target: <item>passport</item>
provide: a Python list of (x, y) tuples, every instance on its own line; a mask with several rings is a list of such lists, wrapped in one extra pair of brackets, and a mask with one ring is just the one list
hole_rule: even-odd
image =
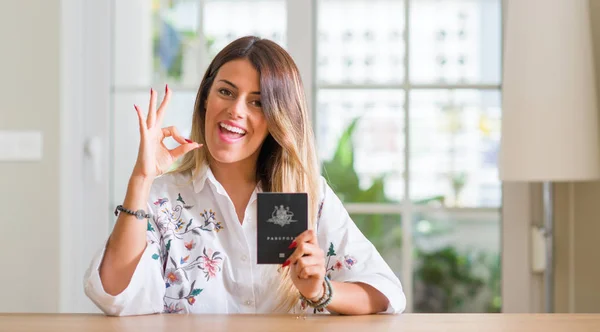
[(257, 264), (283, 264), (296, 248), (289, 249), (289, 247), (296, 237), (308, 229), (308, 200), (307, 193), (283, 193), (263, 192), (257, 194)]

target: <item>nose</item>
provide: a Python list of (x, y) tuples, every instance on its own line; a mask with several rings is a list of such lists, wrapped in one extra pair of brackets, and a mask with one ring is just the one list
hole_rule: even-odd
[(230, 107), (229, 112), (232, 118), (237, 119), (241, 118), (245, 115), (248, 110), (246, 103), (244, 98), (237, 98), (234, 102)]

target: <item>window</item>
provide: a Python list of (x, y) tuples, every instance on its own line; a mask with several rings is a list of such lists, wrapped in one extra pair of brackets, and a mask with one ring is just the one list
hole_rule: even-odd
[(345, 203), (359, 227), (373, 242), (403, 281), (414, 312), (483, 312), (500, 310), (500, 281), (499, 256), (501, 187), (497, 174), (497, 158), (500, 136), (500, 0), (318, 0), (318, 23), (316, 36), (317, 138), (320, 157), (324, 162), (325, 174)]
[[(115, 1), (112, 194), (111, 202), (115, 205), (122, 200), (130, 170), (137, 152), (137, 129), (132, 104), (147, 102), (149, 85), (160, 91), (167, 82), (175, 93), (164, 125), (175, 125), (188, 136), (195, 94), (205, 69), (218, 50), (237, 37), (251, 34), (271, 39), (288, 49), (294, 49), (303, 60), (313, 58), (311, 72), (304, 72), (306, 89), (311, 92), (318, 152), (324, 175), (343, 201), (356, 224), (375, 245), (402, 281), (409, 300), (408, 312), (483, 312), (500, 310), (500, 219), (501, 188), (497, 173), (497, 157), (500, 138), (501, 99), (501, 0), (317, 0), (297, 2), (293, 0), (155, 0), (130, 2)], [(297, 20), (288, 20), (288, 10), (292, 5), (304, 13), (311, 13), (314, 33), (296, 25)], [(303, 41), (287, 36), (307, 36), (310, 47)]]

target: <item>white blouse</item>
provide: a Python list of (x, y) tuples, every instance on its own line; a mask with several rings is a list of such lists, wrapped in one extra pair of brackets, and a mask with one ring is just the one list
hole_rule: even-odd
[[(278, 300), (275, 293), (279, 279), (277, 265), (257, 265), (256, 194), (259, 188), (254, 191), (246, 208), (244, 222), (240, 223), (231, 199), (207, 166), (201, 174), (170, 174), (159, 177), (153, 183), (148, 204), (154, 216), (147, 223), (147, 246), (126, 289), (115, 297), (107, 294), (103, 288), (99, 275), (99, 266), (103, 258), (105, 248), (101, 249), (92, 261), (86, 273), (84, 283), (85, 294), (106, 314), (119, 316), (163, 313), (273, 313)], [(316, 229), (319, 244), (326, 254), (326, 270), (331, 280), (341, 282), (362, 282), (372, 286), (388, 297), (389, 305), (385, 313), (400, 313), (405, 309), (406, 299), (400, 282), (372, 244), (364, 236), (350, 218), (342, 203), (325, 181), (322, 177), (321, 206)], [(290, 313), (319, 313), (300, 301)]]

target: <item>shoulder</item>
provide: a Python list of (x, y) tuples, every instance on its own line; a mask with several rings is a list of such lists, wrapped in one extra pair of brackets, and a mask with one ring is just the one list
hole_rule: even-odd
[(183, 172), (181, 173), (167, 173), (156, 178), (153, 182), (150, 192), (150, 200), (155, 201), (159, 199), (170, 199), (175, 195), (174, 200), (179, 193), (186, 193), (193, 190), (193, 186), (191, 172)]
[(317, 227), (323, 229), (334, 228), (338, 228), (344, 225), (348, 218), (348, 214), (342, 202), (338, 196), (334, 191), (325, 178), (321, 175), (320, 180), (320, 198), (317, 218), (318, 222)]
[(160, 192), (176, 190), (181, 190), (181, 188), (192, 188), (192, 183), (191, 172), (184, 172), (180, 173), (168, 173), (160, 176), (156, 178), (153, 182), (151, 191), (155, 193)]
[(321, 175), (319, 181), (319, 202), (324, 204), (322, 205), (331, 204), (336, 204), (340, 203), (341, 205), (341, 202), (339, 198), (335, 192), (329, 184), (326, 178)]

